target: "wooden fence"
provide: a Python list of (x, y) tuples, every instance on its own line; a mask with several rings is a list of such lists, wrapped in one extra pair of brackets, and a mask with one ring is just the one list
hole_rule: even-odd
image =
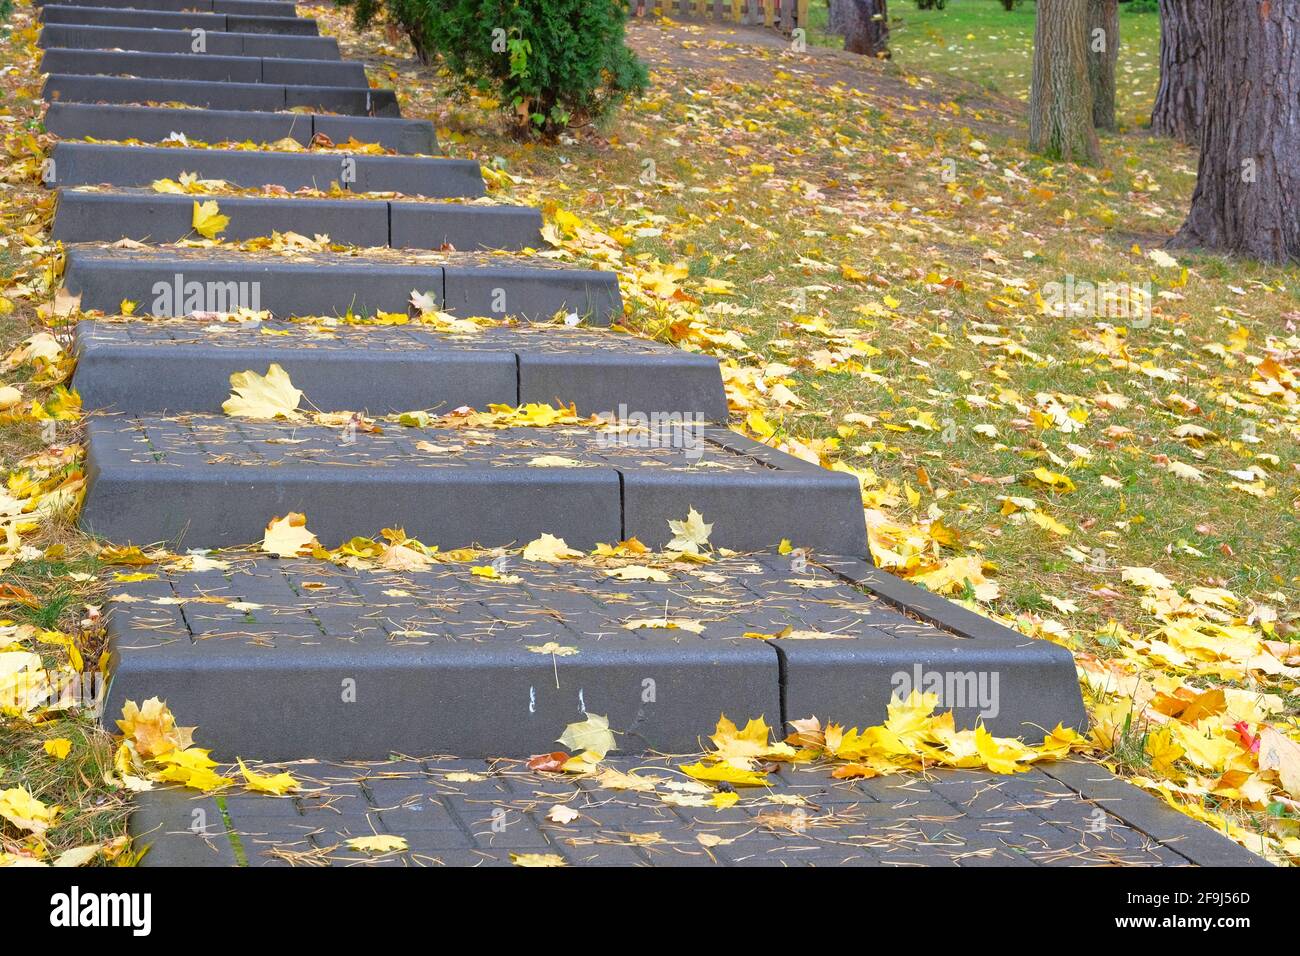
[(725, 19), (744, 24), (761, 24), (769, 28), (776, 27), (788, 33), (796, 27), (807, 27), (809, 0), (631, 0), (630, 10), (633, 16), (662, 15), (672, 18), (709, 17)]

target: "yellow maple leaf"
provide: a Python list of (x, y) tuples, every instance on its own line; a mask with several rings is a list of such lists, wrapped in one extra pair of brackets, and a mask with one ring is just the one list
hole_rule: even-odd
[(994, 773), (1009, 774), (1024, 772), (1029, 769), (1028, 763), (1035, 753), (1019, 741), (1006, 738), (998, 738), (991, 735), (981, 724), (975, 728), (975, 747), (988, 769)]
[(1173, 731), (1168, 725), (1147, 735), (1144, 745), (1145, 751), (1152, 759), (1152, 770), (1160, 776), (1170, 778), (1180, 778), (1181, 774), (1177, 771), (1175, 764), (1185, 753), (1185, 749), (1173, 740)]
[(769, 781), (765, 772), (745, 769), (725, 761), (709, 765), (703, 762), (679, 766), (682, 771), (692, 778), (707, 782), (726, 783), (736, 786), (767, 786)]
[(685, 520), (667, 520), (674, 536), (667, 545), (667, 550), (697, 553), (701, 547), (706, 547), (714, 524), (704, 522), (701, 514), (691, 507)]
[(60, 807), (47, 805), (35, 797), (22, 786), (0, 791), (0, 816), (18, 828), (39, 834), (48, 829), (60, 811)]
[(598, 543), (593, 553), (598, 556), (610, 557), (625, 556), (648, 553), (649, 549), (634, 536), (614, 545)]
[(514, 865), (522, 867), (545, 868), (563, 867), (568, 865), (562, 856), (555, 854), (543, 854), (515, 853), (511, 852), (510, 857), (511, 861)]
[(146, 699), (142, 708), (133, 700), (126, 701), (123, 707), (122, 718), (116, 722), (127, 741), (134, 745), (135, 751), (143, 758), (156, 758), (175, 750), (184, 750), (192, 745), (194, 727), (178, 727), (172, 714), (165, 703), (156, 697)]
[(582, 553), (568, 547), (564, 539), (545, 533), (538, 538), (526, 545), (522, 553), (523, 560), (535, 562), (557, 563), (566, 560), (582, 557)]
[(770, 742), (771, 731), (763, 718), (751, 718), (742, 731), (734, 722), (722, 715), (719, 719), (715, 732), (710, 738), (716, 749), (714, 756), (725, 759), (779, 756), (792, 756), (795, 750), (787, 744)]
[(1026, 513), (1028, 519), (1041, 528), (1059, 536), (1067, 536), (1071, 533), (1070, 528), (1044, 512), (1034, 510)]
[(315, 535), (306, 528), (306, 517), (303, 513), (292, 512), (282, 518), (276, 516), (267, 525), (262, 544), (263, 551), (278, 557), (296, 557), (305, 550), (316, 547), (319, 543)]
[(609, 727), (608, 717), (588, 713), (585, 720), (569, 724), (558, 741), (572, 751), (584, 751), (598, 755), (598, 759), (616, 748), (615, 738)]
[(241, 759), (237, 762), (248, 788), (254, 791), (268, 793), (279, 796), (296, 789), (301, 785), (287, 771), (276, 774), (263, 774), (250, 770)]
[(347, 840), (347, 846), (356, 851), (379, 854), (404, 851), (409, 847), (405, 838), (398, 836), (384, 834), (365, 837), (357, 837)]
[(1259, 735), (1260, 745), (1258, 762), (1261, 770), (1276, 770), (1283, 787), (1293, 799), (1300, 799), (1300, 746), (1273, 728), (1267, 726), (1262, 728)]
[(192, 228), (207, 239), (214, 239), (229, 225), (229, 217), (220, 213), (218, 204), (214, 199), (200, 203), (194, 200), (192, 216)]
[(621, 580), (668, 582), (672, 580), (671, 575), (661, 570), (639, 565), (628, 565), (623, 567), (606, 571), (605, 575)]
[(1174, 742), (1185, 750), (1185, 758), (1200, 769), (1211, 772), (1222, 773), (1227, 770), (1232, 759), (1242, 752), (1237, 743), (1223, 735), (1221, 731), (1207, 727), (1204, 732), (1177, 721), (1166, 725)]
[(911, 580), (925, 585), (929, 590), (942, 594), (954, 593), (963, 590), (968, 582), (973, 589), (976, 599), (980, 601), (990, 601), (996, 599), (999, 593), (999, 587), (997, 583), (986, 578), (983, 573), (981, 560), (976, 554), (948, 559), (938, 568), (913, 576)]
[(184, 750), (173, 750), (156, 758), (163, 765), (163, 769), (150, 775), (150, 779), (167, 782), (175, 782), (206, 793), (224, 789), (232, 784), (233, 780), (215, 773), (216, 763), (210, 759), (208, 750), (195, 747), (191, 747)]
[(706, 626), (701, 622), (691, 619), (662, 617), (664, 618), (647, 618), (633, 619), (624, 623), (624, 628), (631, 630), (650, 629), (680, 629), (695, 633), (702, 633)]
[(232, 373), (230, 379), (232, 394), (221, 406), (226, 415), (262, 420), (269, 420), (278, 418), (295, 419), (299, 417), (297, 410), (303, 393), (294, 387), (288, 375), (280, 365), (272, 363), (264, 377), (251, 370)]
[(532, 458), (528, 463), (530, 467), (549, 468), (570, 468), (583, 467), (588, 464), (578, 460), (563, 456), (555, 455), (545, 455)]
[(1173, 586), (1172, 582), (1164, 575), (1148, 567), (1123, 567), (1121, 573), (1121, 580), (1140, 588), (1150, 590), (1171, 590)]
[(1068, 476), (1051, 471), (1043, 467), (1039, 467), (1032, 470), (1030, 474), (1033, 479), (1057, 492), (1064, 493), (1069, 493), (1076, 490), (1076, 486)]
[(62, 760), (66, 758), (70, 752), (72, 744), (70, 740), (66, 738), (54, 738), (44, 741), (43, 748), (47, 754), (58, 760)]

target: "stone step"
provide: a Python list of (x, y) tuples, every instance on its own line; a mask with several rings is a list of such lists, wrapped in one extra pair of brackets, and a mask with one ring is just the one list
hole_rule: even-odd
[(128, 76), (146, 79), (201, 81), (227, 84), (234, 83), (342, 87), (369, 90), (364, 68), (359, 62), (284, 57), (234, 56), (185, 52), (161, 53), (51, 47), (46, 49), (42, 65), (43, 71), (52, 74), (108, 76)]
[(474, 250), (483, 249), (519, 250), (540, 245), (541, 214), (535, 209), (519, 206), (354, 199), (274, 198), (235, 196), (183, 196), (157, 193), (150, 190), (118, 190), (97, 192), (74, 189), (60, 191), (51, 236), (66, 242), (113, 242), (126, 238), (160, 244), (196, 237), (192, 225), (194, 203), (213, 198), (230, 221), (222, 233), (222, 239), (239, 240), (271, 236), (273, 232), (295, 232), (307, 236), (326, 233), (336, 243), (365, 247)]
[(273, 184), (292, 190), (306, 187), (328, 190), (333, 182), (358, 193), (391, 191), (413, 196), (436, 198), (475, 198), (484, 195), (485, 187), (477, 162), (439, 158), (355, 155), (331, 152), (299, 153), (245, 150), (191, 149), (176, 147), (119, 146), (63, 142), (56, 145), (52, 155), (53, 165), (46, 185), (66, 187), (85, 185), (146, 186), (161, 178), (177, 179), (183, 173), (192, 173), (206, 179), (222, 179), (238, 187), (250, 188)]
[[(694, 753), (721, 713), (740, 721), (761, 716), (773, 727), (811, 716), (861, 727), (884, 722), (890, 696), (937, 678), (941, 709), (952, 708), (959, 729), (982, 723), (994, 734), (1040, 739), (1056, 723), (1080, 727), (1085, 719), (1071, 654), (1050, 642), (1026, 638), (977, 615), (966, 630), (918, 621), (897, 602), (946, 603), (901, 581), (888, 582), (864, 560), (841, 558), (800, 567), (773, 553), (718, 558), (706, 566), (667, 565), (668, 581), (621, 581), (605, 573), (614, 563), (589, 560), (548, 565), (507, 558), (502, 581), (473, 575), (473, 562), (437, 564), (424, 571), (348, 570), (314, 561), (257, 559), (234, 553), (228, 569), (185, 573), (115, 585), (106, 604), (114, 673), (106, 712), (116, 716), (125, 700), (159, 696), (193, 725), (216, 757), (382, 759), (391, 753), (518, 757), (553, 751), (565, 726), (593, 713), (608, 718), (620, 753)], [(626, 626), (643, 621), (698, 621), (701, 629)], [(821, 639), (745, 637), (780, 634), (788, 629)]]
[(195, 12), (191, 10), (178, 12), (155, 10), (125, 9), (59, 4), (42, 7), (41, 19), (45, 24), (76, 25), (152, 29), (179, 29), (187, 31), (197, 28), (205, 29), (210, 33), (227, 31), (240, 33), (306, 36), (318, 36), (319, 30), (315, 20), (292, 17), (269, 17)]
[(62, 138), (135, 139), (147, 142), (162, 142), (180, 134), (201, 143), (242, 142), (274, 143), (287, 137), (307, 146), (318, 133), (339, 144), (355, 139), (360, 142), (373, 143), (407, 154), (434, 154), (439, 151), (432, 124), (425, 120), (391, 117), (345, 116), (303, 113), (194, 109), (50, 102), (44, 119), (46, 130)]
[(76, 331), (77, 364), (74, 385), (85, 409), (139, 415), (191, 412), (219, 414), (230, 393), (230, 375), (249, 369), (264, 373), (272, 362), (281, 365), (312, 407), (325, 411), (364, 411), (381, 415), (420, 409), (536, 403), (575, 404), (581, 414), (676, 415), (725, 423), (727, 406), (717, 360), (619, 333), (561, 326), (500, 326), (453, 334), (425, 326), (358, 326), (267, 322), (259, 323), (129, 319), (81, 322)]
[(667, 521), (684, 518), (692, 506), (713, 524), (712, 544), (742, 551), (773, 547), (783, 539), (827, 553), (865, 554), (867, 546), (859, 485), (853, 476), (821, 469), (719, 427), (608, 430), (589, 426), (487, 428), (384, 426), (382, 434), (311, 424), (248, 421), (222, 416), (197, 415), (181, 417), (90, 417), (86, 428), (88, 491), (79, 521), (85, 530), (119, 544), (175, 543), (178, 548), (219, 548), (261, 541), (266, 522), (278, 515), (301, 511), (320, 540), (334, 544), (385, 528), (404, 528), (413, 538), (442, 546), (523, 544), (549, 532), (582, 549), (635, 536), (650, 548), (662, 548), (673, 536)]
[(42, 93), (46, 101), (101, 104), (120, 104), (181, 103), (212, 110), (268, 112), (297, 109), (354, 116), (398, 117), (400, 113), (394, 92), (386, 89), (259, 83), (242, 83), (61, 74), (49, 74)]
[(143, 10), (148, 11), (192, 11), (251, 16), (289, 18), (297, 17), (295, 3), (278, 0), (79, 0), (74, 4), (48, 3), (43, 0), (34, 0), (34, 5), (39, 8), (46, 9), (62, 6), (69, 6)]
[[(84, 50), (115, 50), (186, 55), (192, 55), (194, 36), (190, 29), (167, 29), (106, 26), (85, 26), (50, 22), (43, 27), (38, 42), (40, 46)], [(333, 37), (272, 35), (264, 33), (211, 32), (205, 38), (207, 55), (241, 57), (293, 58), (320, 61), (340, 61), (337, 41)]]
[(123, 299), (138, 303), (137, 313), (176, 318), (195, 312), (231, 312), (239, 305), (264, 310), (281, 319), (299, 316), (372, 316), (377, 312), (406, 313), (413, 290), (430, 294), (442, 309), (462, 318), (473, 316), (546, 320), (560, 312), (578, 314), (586, 325), (607, 326), (622, 310), (616, 275), (612, 272), (567, 268), (545, 259), (524, 259), (456, 253), (367, 250), (364, 258), (329, 253), (243, 254), (207, 249), (119, 250), (73, 245), (66, 249), (65, 287), (80, 298), (81, 308), (116, 314)]

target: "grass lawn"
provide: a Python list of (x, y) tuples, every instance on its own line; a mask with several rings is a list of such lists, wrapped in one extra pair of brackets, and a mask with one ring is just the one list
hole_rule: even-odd
[[(1007, 12), (997, 0), (949, 0), (946, 9), (919, 10), (910, 0), (895, 0), (890, 6), (893, 61), (905, 69), (938, 72), (964, 78), (990, 91), (1022, 99), (1028, 98), (1036, 7), (1031, 1)], [(1153, 12), (1131, 12), (1128, 4), (1121, 6), (1121, 55), (1117, 78), (1118, 112), (1123, 121), (1137, 125), (1148, 120), (1159, 78), (1159, 16)], [(813, 0), (810, 6), (810, 37), (812, 42), (842, 49), (842, 38), (826, 32), (827, 6), (824, 0)]]

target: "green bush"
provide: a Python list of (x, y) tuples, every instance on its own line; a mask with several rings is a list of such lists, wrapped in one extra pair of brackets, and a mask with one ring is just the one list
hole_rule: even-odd
[(539, 134), (550, 140), (568, 126), (601, 122), (628, 96), (642, 92), (649, 82), (646, 68), (625, 45), (626, 0), (337, 0), (351, 8), (358, 27), (371, 23), (381, 13), (407, 35), (420, 59), (428, 63), (437, 54), (462, 86), (495, 94), (509, 111), (517, 135)]

